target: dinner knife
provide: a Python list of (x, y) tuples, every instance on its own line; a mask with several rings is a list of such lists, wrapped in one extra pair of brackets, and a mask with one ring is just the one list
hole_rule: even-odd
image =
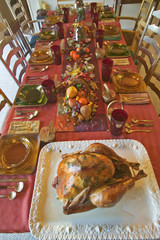
[(26, 178), (21, 178), (15, 179), (17, 178), (13, 179), (15, 178), (10, 178), (8, 179), (0, 179), (0, 183), (11, 182), (20, 182), (20, 181), (24, 182), (25, 180), (25, 182), (29, 180)]

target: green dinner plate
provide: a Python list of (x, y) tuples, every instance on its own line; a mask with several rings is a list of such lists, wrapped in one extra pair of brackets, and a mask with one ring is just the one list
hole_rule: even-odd
[(108, 18), (116, 18), (116, 17), (115, 13), (111, 12), (109, 12), (105, 11), (107, 12), (102, 12), (100, 16), (101, 19)]
[(43, 105), (47, 103), (47, 98), (41, 85), (37, 84), (36, 85), (30, 84), (32, 85), (22, 85), (19, 89), (17, 94), (13, 105), (18, 107), (27, 106), (36, 106)]
[(106, 48), (106, 55), (112, 57), (126, 57), (130, 56), (130, 52), (127, 46), (128, 45), (116, 44), (109, 44), (111, 45), (107, 45)]
[(49, 40), (56, 40), (57, 39), (57, 35), (55, 31), (53, 30), (51, 31), (48, 30), (40, 32), (38, 36), (38, 40), (46, 40), (44, 41)]

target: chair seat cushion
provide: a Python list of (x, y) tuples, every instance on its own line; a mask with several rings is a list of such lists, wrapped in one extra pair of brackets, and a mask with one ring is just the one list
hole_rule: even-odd
[(37, 36), (36, 34), (36, 36), (32, 36), (31, 41), (30, 39), (30, 44), (31, 48), (34, 48), (36, 44)]

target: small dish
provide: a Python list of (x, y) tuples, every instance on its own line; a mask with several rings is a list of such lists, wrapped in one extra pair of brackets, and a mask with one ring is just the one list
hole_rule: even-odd
[(47, 98), (41, 85), (39, 84), (25, 84), (27, 85), (22, 85), (19, 89), (14, 101), (13, 105), (17, 107), (28, 106), (36, 106), (43, 105), (47, 103)]

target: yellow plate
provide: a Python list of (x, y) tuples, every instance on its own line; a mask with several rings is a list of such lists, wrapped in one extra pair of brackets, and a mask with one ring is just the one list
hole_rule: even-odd
[(45, 20), (46, 23), (49, 24), (55, 24), (61, 21), (61, 18), (57, 16), (48, 16)]
[(49, 61), (52, 57), (51, 52), (48, 50), (39, 50), (35, 51), (32, 53), (31, 60), (35, 62), (44, 62)]
[(5, 174), (9, 175), (14, 174), (28, 174), (33, 172), (35, 168), (36, 165), (39, 148), (40, 140), (39, 142), (38, 134), (13, 134), (9, 135), (9, 134), (1, 137), (0, 142), (0, 173), (1, 175)]
[(123, 71), (125, 72), (119, 72), (118, 74), (114, 74), (112, 78), (114, 89), (116, 92), (121, 93), (126, 93), (131, 92), (129, 93), (136, 92), (146, 92), (146, 86), (144, 82), (143, 77), (139, 74), (134, 72), (128, 71), (130, 72), (125, 71), (127, 72)]
[(103, 29), (105, 33), (103, 34), (106, 35), (115, 35), (120, 34), (120, 28), (118, 26), (108, 25), (103, 25), (102, 24), (101, 29)]

